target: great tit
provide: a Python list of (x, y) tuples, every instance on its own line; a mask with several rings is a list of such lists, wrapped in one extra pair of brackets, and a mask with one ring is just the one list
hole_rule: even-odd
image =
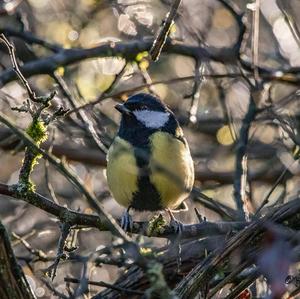
[(127, 209), (122, 218), (121, 225), (125, 230), (132, 227), (132, 219), (128, 213), (131, 208), (141, 211), (154, 211), (165, 210), (169, 211), (172, 220), (176, 221), (171, 211), (183, 206), (184, 201), (192, 189), (194, 181), (194, 167), (188, 144), (184, 137), (183, 132), (173, 112), (159, 99), (149, 94), (141, 93), (129, 97), (125, 104), (118, 104), (114, 107), (121, 113), (121, 120), (118, 132), (108, 151), (107, 160), (107, 181), (112, 194), (116, 201)]

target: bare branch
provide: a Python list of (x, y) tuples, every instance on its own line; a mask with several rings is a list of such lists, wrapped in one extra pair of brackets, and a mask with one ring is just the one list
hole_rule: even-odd
[[(247, 112), (243, 120), (242, 125), (240, 130), (239, 139), (237, 144), (236, 155), (236, 166), (234, 184), (234, 200), (235, 198), (237, 208), (243, 218), (247, 213), (248, 215), (247, 208), (247, 202), (243, 202), (242, 198), (245, 199), (245, 189), (247, 182), (248, 171), (247, 170), (246, 153), (248, 141), (249, 132), (251, 124), (254, 120), (256, 115), (256, 105), (254, 100), (251, 95), (249, 100), (249, 104)], [(244, 178), (244, 184), (241, 183)]]
[(35, 143), (29, 136), (22, 131), (15, 127), (15, 125), (4, 115), (0, 111), (0, 121), (11, 129), (26, 145), (30, 145), (36, 152), (42, 155), (44, 159), (46, 159), (57, 168), (57, 170), (63, 174), (78, 190), (84, 194), (87, 200), (94, 210), (98, 213), (100, 217), (103, 217), (110, 227), (111, 231), (125, 240), (130, 241), (130, 239), (118, 225), (111, 215), (104, 211), (102, 207), (98, 203), (96, 198), (89, 192), (81, 181), (71, 169), (65, 165), (55, 157), (51, 154), (42, 149), (38, 146)]
[(289, 218), (291, 227), (296, 224), (291, 220), (297, 218), (300, 212), (300, 202), (298, 198), (293, 200), (270, 212), (262, 218), (249, 224), (249, 226), (229, 239), (222, 250), (216, 249), (207, 260), (198, 264), (180, 283), (176, 288), (176, 291), (179, 296), (184, 299), (189, 298), (193, 298), (200, 290), (202, 286), (209, 282), (214, 275), (218, 268), (226, 263), (229, 256), (235, 249), (241, 246), (246, 246), (252, 242), (256, 243), (261, 239), (262, 233), (266, 231), (266, 223), (283, 223), (285, 220), (285, 225), (288, 225), (289, 221), (287, 221)]
[(9, 299), (13, 298), (20, 299), (34, 299), (35, 297), (26, 279), (21, 267), (18, 264), (16, 259), (6, 230), (2, 223), (0, 221), (0, 261), (1, 265), (0, 280), (0, 297), (4, 299)]
[[(14, 185), (10, 186), (5, 184), (0, 184), (0, 194), (9, 196), (29, 203), (34, 206), (35, 206), (56, 217), (63, 223), (73, 226), (94, 227), (101, 231), (105, 231), (109, 230), (109, 224), (106, 222), (101, 220), (99, 216), (95, 215), (86, 214), (71, 210), (52, 201), (37, 192), (31, 192), (26, 194), (26, 197), (21, 197), (16, 191)], [(216, 223), (205, 221), (206, 222), (188, 225), (184, 225), (181, 236), (182, 239), (199, 238), (212, 235), (225, 235), (229, 232), (239, 230), (245, 227), (245, 223), (241, 222), (222, 222)], [(154, 231), (151, 236), (155, 237), (170, 238), (174, 238), (175, 231), (173, 226), (169, 225), (166, 225), (159, 230)], [(148, 235), (149, 229), (148, 230), (149, 221), (145, 222), (134, 222), (132, 233)]]
[(172, 25), (174, 24), (174, 20), (177, 14), (177, 11), (180, 5), (181, 1), (182, 0), (174, 0), (174, 1), (164, 21), (163, 22), (155, 40), (154, 41), (152, 46), (149, 52), (152, 60), (156, 62), (159, 58), (161, 52), (165, 44), (171, 29)]
[(33, 101), (37, 100), (36, 99), (36, 96), (34, 92), (32, 90), (28, 82), (23, 75), (22, 72), (21, 72), (16, 59), (14, 47), (8, 40), (5, 36), (4, 34), (0, 34), (0, 41), (4, 43), (8, 49), (11, 60), (12, 61), (13, 69), (15, 73), (22, 83), (24, 87), (25, 87), (30, 99)]

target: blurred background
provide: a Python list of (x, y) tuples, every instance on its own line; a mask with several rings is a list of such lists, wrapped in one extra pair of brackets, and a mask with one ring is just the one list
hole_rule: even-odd
[[(196, 49), (200, 47), (215, 51), (220, 59), (197, 59), (183, 50), (164, 50), (158, 62), (149, 61), (145, 51), (87, 59), (65, 66), (61, 66), (49, 74), (40, 74), (30, 77), (29, 82), (39, 96), (54, 90), (58, 91), (53, 107), (60, 105), (71, 109), (100, 99), (97, 104), (88, 106), (51, 124), (45, 148), (52, 150), (53, 154), (64, 159), (82, 180), (90, 191), (94, 192), (107, 211), (118, 219), (124, 210), (110, 197), (105, 176), (105, 154), (103, 149), (110, 145), (118, 127), (119, 115), (112, 107), (137, 91), (150, 92), (160, 97), (174, 111), (180, 122), (190, 146), (195, 165), (196, 186), (209, 198), (204, 199), (193, 193), (188, 200), (189, 212), (181, 212), (178, 218), (185, 223), (197, 222), (194, 206), (210, 221), (229, 220), (219, 207), (234, 215), (236, 208), (233, 192), (235, 174), (236, 148), (243, 120), (248, 110), (251, 94), (250, 83), (254, 84), (252, 68), (253, 34), (253, 11), (256, 5), (251, 1), (237, 0), (229, 2), (239, 12), (243, 12), (246, 28), (238, 58), (233, 52), (242, 28), (235, 17), (222, 1), (213, 0), (190, 0), (182, 2), (170, 34), (171, 42)], [(272, 187), (276, 186), (264, 208), (283, 202), (299, 194), (299, 180), (300, 168), (298, 160), (299, 129), (299, 79), (297, 75), (300, 65), (300, 2), (296, 0), (263, 0), (260, 5), (260, 16), (257, 63), (260, 68), (263, 95), (257, 104), (257, 112), (251, 124), (247, 146), (248, 174), (247, 197), (250, 213), (255, 213)], [(54, 55), (64, 48), (92, 48), (107, 44), (139, 42), (143, 43), (153, 39), (159, 29), (172, 2), (168, 0), (120, 0), (116, 1), (94, 0), (27, 0), (1, 0), (0, 5), (0, 32), (4, 32), (15, 45), (17, 58), (20, 65)], [(55, 256), (60, 230), (56, 219), (42, 211), (25, 203), (0, 196), (0, 217), (7, 228), (24, 239), (34, 248), (42, 250), (49, 256)], [(32, 176), (38, 192), (72, 209), (87, 213), (93, 212), (78, 191), (47, 162), (41, 159)], [(0, 125), (0, 182), (10, 184), (16, 183), (24, 154), (24, 145), (4, 126)], [(50, 262), (35, 261), (31, 253), (27, 251), (17, 238), (12, 237), (15, 251), (38, 298), (54, 298), (51, 291), (45, 287), (40, 279)], [(21, 105), (26, 97), (25, 91), (18, 81), (10, 81), (0, 89), (0, 109), (24, 130), (30, 122), (30, 115), (10, 109)], [(109, 232), (99, 232), (94, 229), (77, 230), (77, 254), (85, 255), (110, 245), (116, 241)], [(91, 280), (112, 283), (122, 274), (124, 269), (101, 263), (97, 266), (88, 263), (87, 277)], [(66, 293), (65, 276), (81, 277), (83, 266), (81, 262), (63, 261), (59, 266), (53, 285), (62, 293)], [(0, 46), (0, 83), (11, 63), (5, 48)], [(151, 246), (158, 247), (166, 245), (166, 240), (151, 238)], [(132, 216), (136, 220), (147, 220), (152, 215), (136, 213)], [(102, 289), (97, 286), (90, 286), (88, 294), (93, 295)], [(29, 42), (28, 36), (20, 34), (26, 32), (43, 42)], [(232, 59), (222, 58), (222, 48), (227, 56), (231, 49)], [(92, 127), (95, 131), (94, 137), (88, 131)], [(275, 78), (288, 73), (281, 81)], [(268, 291), (262, 287), (261, 297)]]

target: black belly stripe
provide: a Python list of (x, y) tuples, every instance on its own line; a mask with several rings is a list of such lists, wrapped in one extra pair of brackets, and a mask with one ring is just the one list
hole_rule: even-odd
[(161, 199), (159, 193), (155, 187), (150, 181), (149, 159), (151, 151), (149, 141), (151, 135), (156, 132), (162, 131), (171, 134), (175, 138), (176, 138), (186, 145), (187, 145), (184, 136), (178, 135), (176, 131), (179, 125), (172, 112), (169, 110), (170, 116), (169, 120), (165, 126), (159, 130), (155, 129), (150, 129), (138, 123), (134, 123), (134, 127), (130, 122), (125, 123), (125, 119), (122, 119), (118, 134), (122, 138), (129, 142), (133, 147), (137, 165), (139, 169), (138, 182), (138, 191), (133, 194), (131, 205), (132, 208), (143, 211), (144, 210), (155, 211), (162, 210)]
[(138, 183), (138, 192), (134, 193), (133, 196), (131, 205), (134, 209), (141, 210), (141, 211), (146, 210), (153, 211), (162, 210), (161, 201), (160, 195), (154, 185), (150, 181), (149, 156), (150, 158), (150, 146), (148, 145), (142, 148), (135, 148), (135, 154), (136, 162), (139, 168)]

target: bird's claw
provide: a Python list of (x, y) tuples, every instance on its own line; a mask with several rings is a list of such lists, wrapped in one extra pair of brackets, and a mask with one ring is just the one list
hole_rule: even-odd
[(173, 227), (174, 231), (178, 236), (180, 239), (180, 235), (181, 236), (183, 232), (184, 224), (179, 221), (176, 219), (171, 211), (172, 210), (168, 210), (168, 212), (170, 216), (170, 225)]
[(180, 237), (182, 235), (183, 231), (184, 225), (183, 223), (179, 221), (174, 218), (172, 220), (171, 218), (170, 224), (173, 228), (175, 233)]
[(125, 231), (132, 232), (133, 228), (133, 220), (129, 213), (129, 210), (126, 210), (123, 214), (121, 220), (121, 228)]
[(177, 252), (176, 256), (177, 266), (177, 273), (181, 272), (180, 271), (180, 267), (182, 263), (181, 258), (181, 246), (180, 242), (183, 232), (184, 224), (177, 220), (169, 209), (167, 210), (170, 216), (170, 226), (173, 227), (175, 234), (175, 238), (172, 240), (170, 241), (174, 244), (173, 245)]

